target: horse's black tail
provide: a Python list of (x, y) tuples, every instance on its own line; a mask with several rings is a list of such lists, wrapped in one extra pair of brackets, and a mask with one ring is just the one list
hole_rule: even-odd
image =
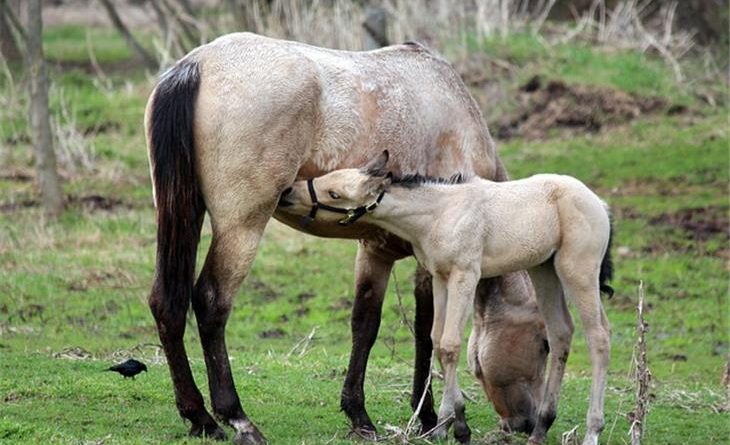
[(193, 123), (195, 102), (200, 84), (200, 71), (198, 62), (185, 60), (178, 63), (164, 74), (156, 87), (148, 117), (148, 140), (157, 215), (157, 253), (155, 282), (150, 300), (151, 307), (157, 318), (181, 320), (188, 309), (192, 294), (197, 250), (205, 207), (197, 180), (194, 159)]
[(613, 277), (613, 265), (611, 255), (611, 249), (613, 234), (613, 224), (610, 220), (610, 228), (608, 244), (602, 261), (600, 266), (599, 277), (599, 285), (600, 291), (606, 293), (610, 299), (613, 295), (615, 290), (611, 286), (607, 284)]

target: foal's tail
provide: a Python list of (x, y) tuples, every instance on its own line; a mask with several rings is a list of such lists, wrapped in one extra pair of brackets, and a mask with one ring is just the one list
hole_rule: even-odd
[(613, 224), (610, 219), (609, 224), (610, 230), (607, 248), (600, 266), (599, 277), (599, 285), (600, 291), (606, 293), (610, 299), (613, 295), (615, 290), (606, 283), (613, 278), (613, 265), (611, 257), (611, 249), (613, 234)]
[(186, 314), (192, 296), (196, 254), (205, 207), (195, 172), (193, 132), (194, 107), (200, 84), (200, 70), (197, 61), (183, 60), (163, 74), (156, 88), (148, 110), (147, 123), (149, 154), (152, 172), (153, 190), (157, 212), (157, 256), (155, 281), (150, 302), (156, 317), (161, 315), (179, 320), (180, 313)]

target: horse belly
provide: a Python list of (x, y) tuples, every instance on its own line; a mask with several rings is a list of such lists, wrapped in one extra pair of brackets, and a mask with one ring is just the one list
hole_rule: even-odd
[(497, 276), (530, 268), (545, 262), (554, 254), (560, 241), (556, 214), (552, 217), (538, 218), (508, 218), (504, 220), (506, 227), (501, 231), (490, 236), (483, 251), (481, 269), (484, 278)]

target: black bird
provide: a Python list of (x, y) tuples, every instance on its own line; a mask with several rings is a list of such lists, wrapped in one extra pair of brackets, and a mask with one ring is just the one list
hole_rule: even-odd
[(120, 364), (112, 366), (104, 371), (114, 371), (119, 373), (126, 378), (130, 377), (132, 378), (143, 371), (147, 371), (146, 365), (134, 359), (130, 359)]

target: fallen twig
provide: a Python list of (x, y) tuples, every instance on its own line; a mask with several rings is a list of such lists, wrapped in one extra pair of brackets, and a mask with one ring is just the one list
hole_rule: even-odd
[(294, 345), (291, 349), (286, 355), (288, 359), (297, 349), (302, 348), (298, 354), (299, 357), (302, 357), (307, 351), (311, 342), (315, 335), (318, 328), (316, 325), (307, 336), (302, 338), (298, 341)]

